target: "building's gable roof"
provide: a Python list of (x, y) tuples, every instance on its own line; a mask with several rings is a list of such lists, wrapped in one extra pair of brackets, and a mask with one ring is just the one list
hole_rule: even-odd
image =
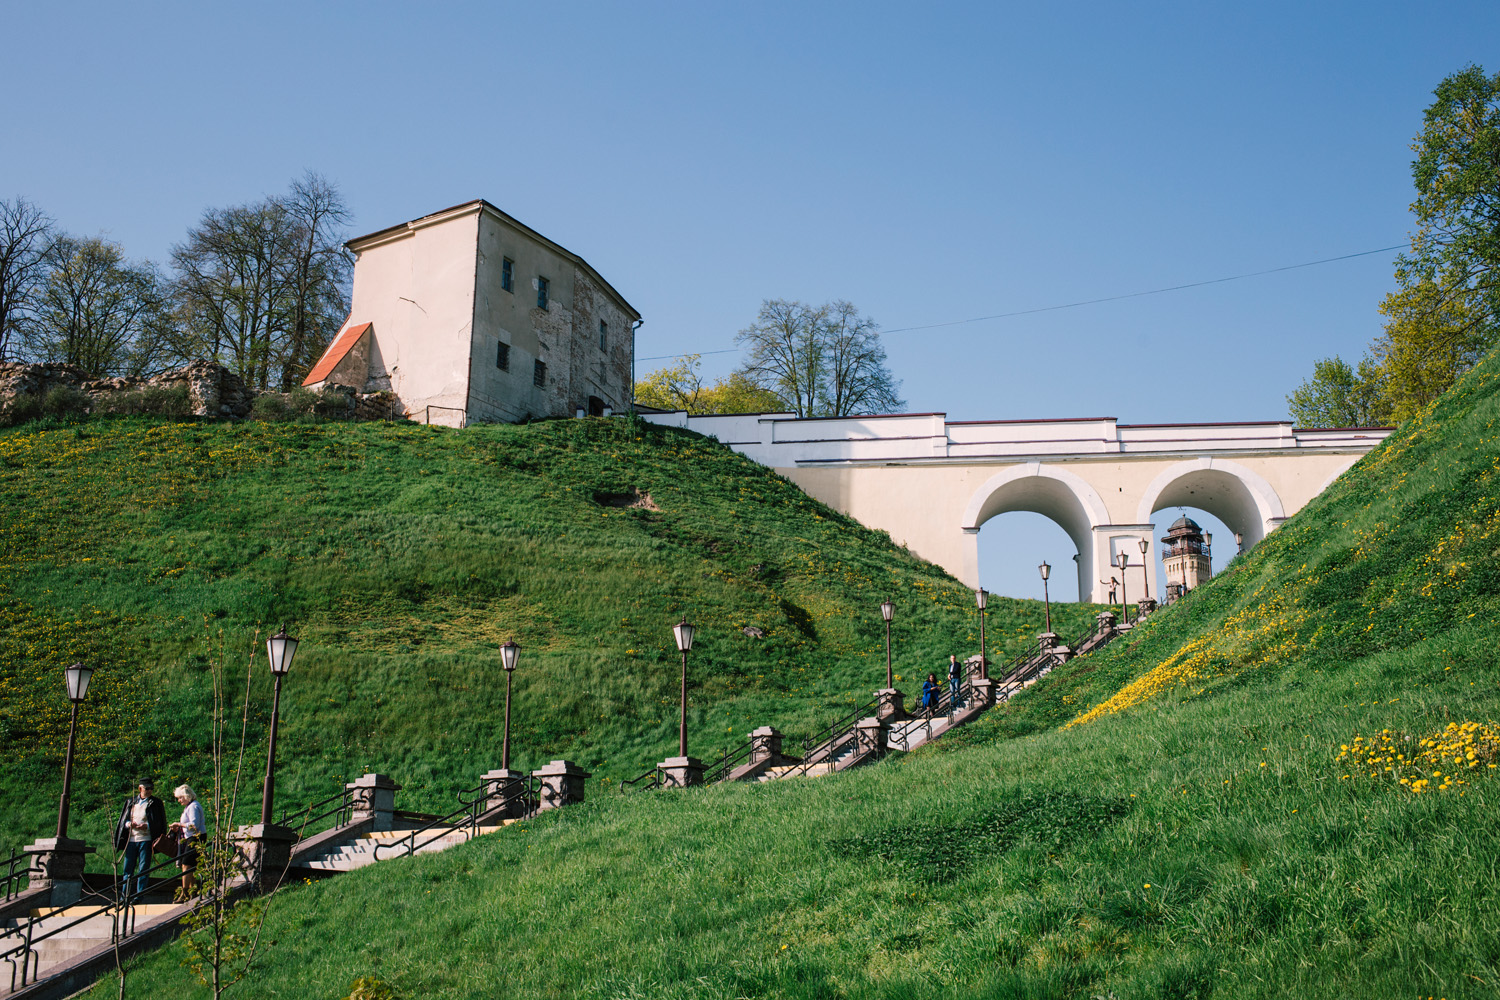
[(356, 253), (375, 245), (404, 237), (417, 229), (466, 216), (475, 212), (487, 212), (509, 225), (517, 229), (583, 269), (637, 321), (641, 318), (639, 312), (603, 277), (587, 261), (512, 217), (484, 199), (477, 199), (347, 241), (345, 247)]
[(305, 379), (303, 385), (310, 385), (323, 381), (333, 370), (365, 333), (372, 328), (372, 322), (355, 325), (347, 325), (335, 338)]

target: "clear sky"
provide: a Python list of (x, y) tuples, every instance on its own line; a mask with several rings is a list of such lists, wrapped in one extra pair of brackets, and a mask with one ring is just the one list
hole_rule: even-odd
[[(764, 298), (849, 299), (890, 330), (1039, 308), (1234, 275), (1402, 244), (1409, 231), (1411, 141), (1436, 82), (1472, 61), (1500, 70), (1500, 3), (1033, 4), (718, 3), (11, 5), (7, 7), (0, 196), (27, 195), (76, 234), (105, 233), (137, 256), (160, 260), (204, 210), (275, 193), (308, 168), (341, 186), (364, 233), (481, 196), (588, 259), (644, 314), (638, 356), (727, 350)], [(1323, 355), (1358, 356), (1380, 326), (1375, 304), (1391, 286), (1391, 252), (1173, 293), (886, 336), (910, 408), (963, 419), (1113, 415), (1128, 423), (1284, 418), (1285, 396)], [(1068, 563), (1073, 546), (1006, 514), (984, 531), (985, 579), (1002, 592), (1031, 593), (1039, 559)], [(730, 370), (735, 354), (706, 355), (710, 375)]]

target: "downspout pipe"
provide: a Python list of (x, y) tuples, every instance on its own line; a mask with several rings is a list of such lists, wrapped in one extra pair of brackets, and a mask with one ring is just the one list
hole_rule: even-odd
[(636, 332), (645, 321), (638, 318), (631, 326), (631, 338), (632, 358), (630, 392), (630, 413), (635, 416), (636, 410), (635, 390), (636, 382)]

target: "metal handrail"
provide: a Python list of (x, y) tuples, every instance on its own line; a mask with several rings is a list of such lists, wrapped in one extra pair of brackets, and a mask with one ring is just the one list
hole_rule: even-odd
[(0, 879), (0, 884), (4, 884), (4, 900), (8, 902), (23, 891), (22, 884), (32, 875), (41, 873), (40, 868), (36, 867), (34, 854), (13, 848), (9, 857), (0, 863), (4, 865), (6, 872)]
[(820, 763), (832, 762), (851, 739), (857, 740), (856, 728), (859, 721), (871, 715), (878, 707), (878, 700), (872, 700), (844, 717), (836, 720), (827, 727), (802, 740), (803, 759), (783, 773), (781, 777), (789, 777), (798, 774), (805, 776), (810, 769)]
[(116, 942), (135, 933), (136, 911), (141, 893), (129, 890), (131, 883), (148, 876), (159, 869), (177, 864), (177, 858), (168, 858), (126, 878), (118, 875), (116, 884), (121, 890), (117, 899), (101, 904), (66, 923), (49, 929), (40, 935), (35, 935), (36, 926), (44, 920), (50, 919), (70, 907), (61, 907), (29, 916), (24, 924), (10, 932), (23, 938), (9, 949), (0, 953), (0, 961), (11, 965), (11, 992), (17, 989), (16, 977), (18, 960), (20, 964), (20, 986), (25, 987), (39, 975), (40, 961), (36, 948), (40, 943), (97, 917), (112, 914), (111, 941)]
[(620, 790), (623, 794), (629, 789), (635, 789), (636, 785), (641, 785), (640, 790), (655, 790), (663, 787), (663, 779), (660, 767), (654, 767), (636, 778), (621, 781)]
[[(487, 779), (474, 789), (461, 790), (458, 794), (459, 801), (465, 805), (480, 806), (479, 817), (493, 810), (487, 806), (489, 800), (503, 796), (507, 802), (514, 798), (519, 798), (524, 807), (519, 818), (529, 817), (537, 811), (539, 804), (540, 779), (533, 775), (524, 775), (503, 780), (498, 778)], [(464, 797), (471, 794), (478, 794), (479, 798), (471, 800)]]
[(354, 790), (344, 786), (339, 792), (302, 807), (283, 810), (279, 824), (286, 827), (291, 819), (301, 818), (301, 824), (298, 830), (300, 839), (305, 839), (310, 826), (330, 817), (335, 817), (330, 829), (345, 825), (351, 820), (353, 811)]
[(754, 740), (749, 740), (733, 750), (727, 750), (712, 764), (705, 771), (704, 780), (706, 784), (713, 784), (726, 779), (737, 768), (751, 759), (754, 749)]
[[(479, 818), (486, 811), (484, 804), (490, 796), (489, 789), (495, 782), (491, 780), (482, 782), (473, 788), (461, 790), (457, 795), (461, 806), (449, 814), (428, 819), (423, 826), (417, 827), (398, 839), (377, 844), (372, 852), (374, 861), (381, 861), (381, 850), (405, 846), (405, 851), (395, 857), (413, 855), (423, 847), (457, 831), (465, 831), (471, 839), (476, 836), (479, 825)], [(439, 828), (444, 828), (419, 844), (417, 839), (420, 835)], [(527, 778), (518, 778), (511, 781), (522, 782)], [(467, 800), (466, 795), (477, 796)], [(461, 817), (463, 822), (454, 822)]]

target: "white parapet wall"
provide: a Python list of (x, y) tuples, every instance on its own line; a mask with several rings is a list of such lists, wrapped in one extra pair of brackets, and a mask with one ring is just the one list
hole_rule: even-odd
[(1108, 417), (1052, 420), (949, 421), (940, 413), (801, 419), (786, 413), (695, 415), (680, 412), (645, 414), (645, 420), (708, 435), (787, 477), (810, 494), (910, 548), (972, 586), (978, 585), (977, 531), (988, 518), (1016, 509), (1038, 512), (1062, 525), (1078, 546), (1079, 592), (1101, 602), (1120, 552), (1132, 556), (1126, 593), (1161, 595), (1153, 558), (1140, 570), (1139, 540), (1151, 540), (1151, 514), (1169, 506), (1190, 506), (1208, 510), (1244, 537), (1246, 549), (1309, 501), (1390, 433), (1388, 428), (1305, 429), (1284, 421), (1198, 424), (1129, 425)]

